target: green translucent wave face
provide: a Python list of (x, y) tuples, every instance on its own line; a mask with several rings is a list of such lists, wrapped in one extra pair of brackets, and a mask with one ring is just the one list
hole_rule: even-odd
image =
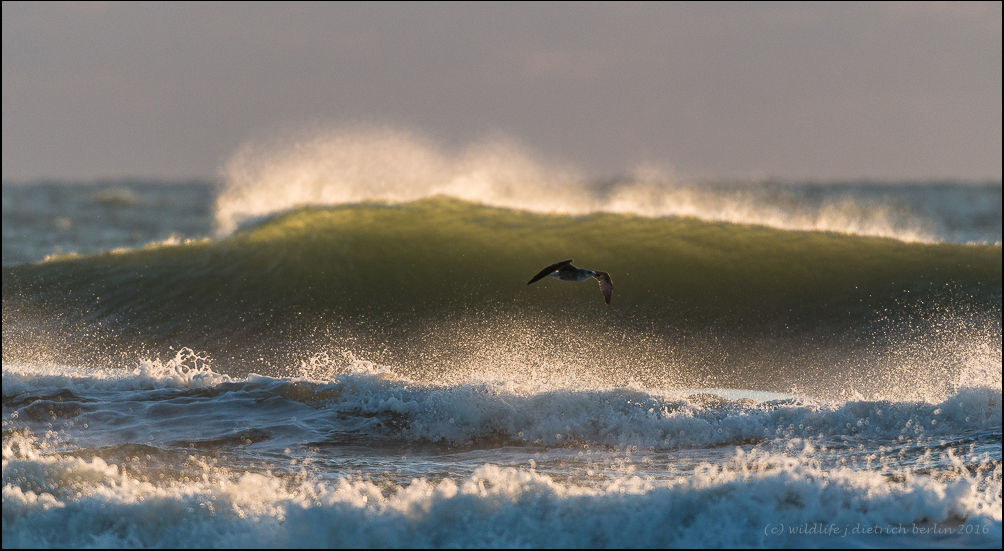
[[(233, 372), (281, 370), (320, 350), (353, 350), (422, 374), (474, 371), (488, 365), (607, 365), (607, 371), (644, 364), (635, 380), (657, 371), (652, 383), (741, 383), (757, 372), (760, 378), (847, 361), (847, 357), (938, 333), (930, 327), (951, 325), (995, 334), (1000, 347), (1001, 247), (995, 246), (927, 245), (822, 232), (795, 232), (682, 218), (657, 219), (607, 214), (584, 216), (543, 215), (481, 206), (450, 199), (434, 198), (401, 205), (368, 204), (295, 210), (219, 241), (62, 260), (3, 270), (4, 360), (30, 355), (120, 358), (174, 346), (200, 347)], [(605, 306), (597, 282), (567, 283), (547, 278), (527, 287), (526, 282), (545, 265), (571, 258), (578, 267), (609, 271), (614, 284), (612, 304)], [(731, 375), (708, 379), (715, 370)]]

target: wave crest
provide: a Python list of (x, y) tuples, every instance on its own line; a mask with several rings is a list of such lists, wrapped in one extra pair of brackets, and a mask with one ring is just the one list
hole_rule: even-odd
[(510, 139), (498, 138), (476, 142), (452, 151), (417, 133), (383, 127), (357, 127), (288, 135), (268, 141), (246, 142), (230, 160), (224, 169), (225, 185), (215, 205), (217, 234), (226, 236), (244, 224), (305, 205), (329, 206), (369, 201), (406, 202), (441, 195), (492, 206), (544, 213), (581, 214), (602, 212), (651, 217), (686, 216), (706, 220), (767, 226), (790, 230), (826, 231), (893, 238), (911, 242), (937, 242), (945, 239), (929, 213), (921, 213), (887, 197), (844, 193), (814, 184), (805, 189), (786, 185), (716, 184), (682, 181), (669, 171), (648, 164), (626, 172), (627, 176), (604, 180), (590, 179), (573, 166), (539, 160), (534, 154)]

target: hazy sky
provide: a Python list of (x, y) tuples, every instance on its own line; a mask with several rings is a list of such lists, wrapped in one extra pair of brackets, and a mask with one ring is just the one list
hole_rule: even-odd
[(541, 159), (572, 164), (593, 175), (613, 175), (644, 163), (667, 167), (689, 177), (767, 177), (826, 179), (1002, 179), (1002, 3), (720, 4), (204, 4), (28, 3), (2, 2), (2, 179), (79, 179), (130, 176), (163, 178), (214, 177), (240, 144), (284, 130), (363, 123), (409, 129), (453, 148), (500, 134), (523, 144)]

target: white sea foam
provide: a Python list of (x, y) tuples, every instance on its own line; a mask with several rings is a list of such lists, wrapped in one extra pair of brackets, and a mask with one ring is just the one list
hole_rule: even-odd
[[(676, 390), (532, 385), (488, 381), (442, 386), (415, 384), (385, 368), (347, 356), (344, 364), (325, 360), (303, 365), (314, 377), (234, 379), (214, 373), (192, 352), (184, 349), (168, 362), (145, 361), (130, 369), (110, 370), (4, 363), (3, 547), (432, 547), (917, 546), (992, 547), (1001, 542), (1001, 463), (987, 451), (938, 447), (938, 441), (1001, 427), (1000, 389), (976, 370), (966, 375), (956, 392), (940, 403), (850, 400), (831, 404), (804, 398), (758, 401)], [(509, 444), (491, 451), (496, 460), (440, 474), (442, 462), (418, 470), (414, 480), (381, 477), (382, 467), (406, 467), (425, 460), (349, 454), (343, 463), (336, 462), (337, 448), (312, 453), (319, 461), (298, 463), (285, 447), (320, 446), (328, 436), (351, 433), (385, 440), (466, 442), (508, 434)], [(67, 419), (44, 415), (61, 391), (76, 408)], [(542, 451), (553, 445), (546, 468), (523, 449)], [(201, 454), (198, 442), (212, 442), (221, 453)], [(236, 433), (262, 437), (226, 444)], [(863, 443), (870, 454), (860, 462), (853, 458)], [(633, 452), (639, 468), (618, 463)], [(372, 472), (357, 470), (361, 464), (382, 465)], [(932, 449), (941, 449), (942, 459), (930, 459)], [(469, 463), (463, 454), (446, 459)]]
[[(231, 159), (223, 172), (226, 184), (216, 203), (217, 233), (227, 235), (244, 222), (305, 205), (335, 205), (368, 201), (407, 202), (439, 194), (494, 206), (539, 212), (578, 214), (604, 212), (652, 216), (689, 216), (709, 220), (761, 225), (793, 230), (818, 230), (887, 237), (909, 241), (972, 240), (971, 232), (956, 233), (953, 220), (972, 220), (973, 201), (949, 205), (939, 196), (914, 208), (875, 194), (843, 192), (813, 185), (798, 189), (781, 185), (712, 185), (685, 181), (664, 170), (648, 167), (628, 171), (628, 176), (600, 185), (573, 167), (537, 160), (532, 153), (508, 140), (481, 141), (454, 152), (414, 133), (394, 129), (369, 127), (302, 133), (244, 145)], [(999, 241), (999, 226), (992, 237)]]
[(628, 476), (610, 480), (598, 487), (580, 486), (529, 470), (485, 465), (466, 478), (418, 479), (402, 486), (380, 485), (360, 477), (319, 478), (306, 471), (291, 475), (228, 472), (192, 455), (189, 465), (202, 476), (159, 482), (133, 476), (120, 466), (95, 458), (90, 460), (32, 453), (30, 443), (5, 438), (3, 461), (3, 547), (624, 547), (926, 546), (995, 547), (1001, 540), (1000, 464), (983, 483), (973, 471), (943, 481), (905, 470), (894, 483), (886, 472), (820, 468), (810, 453), (794, 457), (737, 451), (732, 459), (720, 465), (703, 463), (691, 477), (657, 481)]
[[(1001, 426), (1001, 396), (999, 386), (963, 386), (940, 402), (872, 400), (818, 401), (809, 398), (761, 401), (745, 399), (734, 400), (691, 391), (632, 388), (587, 388), (520, 385), (509, 381), (464, 383), (446, 386), (418, 384), (363, 362), (356, 362), (326, 381), (301, 378), (276, 378), (254, 375), (237, 381), (195, 364), (191, 356), (180, 355), (168, 363), (146, 362), (131, 372), (100, 370), (85, 373), (78, 370), (4, 364), (3, 393), (5, 400), (19, 400), (24, 396), (46, 396), (65, 390), (93, 402), (74, 415), (75, 423), (90, 423), (93, 428), (78, 437), (89, 440), (111, 437), (122, 425), (102, 426), (111, 413), (143, 421), (130, 424), (129, 436), (140, 442), (186, 440), (187, 427), (176, 427), (174, 416), (183, 415), (198, 426), (203, 439), (222, 438), (234, 433), (231, 419), (241, 419), (272, 436), (280, 447), (287, 438), (324, 439), (327, 433), (350, 433), (370, 438), (469, 445), (485, 440), (544, 446), (588, 445), (605, 447), (667, 450), (697, 448), (775, 440), (916, 442)], [(165, 392), (165, 388), (181, 391), (216, 389), (197, 400)], [(172, 405), (172, 416), (159, 414), (161, 402), (184, 398), (183, 404)], [(271, 398), (268, 409), (258, 405)], [(284, 420), (298, 419), (289, 427)]]
[(130, 369), (101, 369), (40, 363), (3, 363), (3, 397), (10, 398), (27, 393), (38, 395), (66, 390), (85, 395), (91, 392), (105, 392), (160, 389), (169, 388), (204, 388), (231, 380), (229, 376), (216, 373), (210, 368), (207, 360), (190, 349), (185, 348), (178, 350), (174, 357), (166, 361), (143, 359)]

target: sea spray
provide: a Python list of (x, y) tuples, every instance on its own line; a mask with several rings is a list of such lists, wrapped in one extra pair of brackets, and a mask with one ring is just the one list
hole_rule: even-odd
[[(228, 162), (223, 172), (224, 184), (215, 206), (217, 235), (228, 235), (241, 226), (303, 206), (331, 206), (372, 201), (403, 203), (436, 196), (445, 196), (490, 206), (544, 213), (581, 215), (602, 212), (652, 217), (687, 216), (709, 221), (762, 225), (788, 230), (825, 231), (893, 238), (910, 242), (977, 241), (981, 232), (961, 231), (961, 226), (984, 219), (982, 233), (1000, 237), (999, 202), (994, 223), (993, 206), (981, 200), (981, 188), (968, 195), (958, 193), (959, 185), (913, 187), (906, 185), (895, 187), (859, 183), (842, 186), (821, 184), (795, 185), (783, 182), (710, 182), (685, 180), (653, 165), (643, 165), (612, 178), (589, 177), (570, 165), (544, 160), (512, 140), (501, 138), (473, 142), (463, 147), (450, 149), (419, 133), (387, 127), (357, 126), (287, 133), (245, 143)], [(987, 210), (987, 216), (972, 217), (974, 209)], [(910, 192), (923, 194), (921, 202), (910, 199)], [(999, 194), (999, 183), (991, 187)]]

